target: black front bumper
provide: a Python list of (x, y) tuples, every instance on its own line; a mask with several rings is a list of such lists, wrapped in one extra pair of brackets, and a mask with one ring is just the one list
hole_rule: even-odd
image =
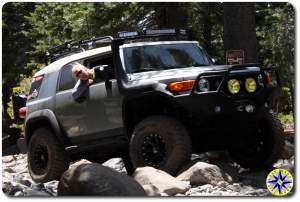
[[(194, 88), (188, 94), (175, 96), (174, 99), (175, 105), (179, 106), (187, 115), (185, 118), (187, 124), (202, 130), (203, 129), (225, 131), (230, 131), (233, 127), (235, 131), (240, 125), (241, 129), (247, 125), (255, 125), (270, 107), (270, 103), (280, 95), (280, 87), (269, 84), (262, 70), (255, 72), (248, 73), (247, 71), (240, 74), (231, 74), (230, 68), (228, 71), (218, 72), (208, 72), (204, 74), (201, 74), (197, 77)], [(263, 78), (263, 85), (258, 87), (255, 93), (247, 93), (245, 90), (235, 95), (228, 92), (227, 85), (228, 80), (232, 78), (246, 78), (250, 76), (257, 78), (260, 73)], [(214, 91), (202, 93), (197, 90), (197, 84), (200, 79), (204, 77), (208, 78), (211, 76), (221, 76), (222, 80), (218, 88)], [(245, 109), (250, 106), (254, 110), (247, 110)]]

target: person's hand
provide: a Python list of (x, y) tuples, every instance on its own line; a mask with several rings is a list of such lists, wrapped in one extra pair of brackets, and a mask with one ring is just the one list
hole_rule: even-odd
[(77, 63), (73, 65), (72, 69), (72, 73), (73, 77), (80, 77), (78, 78), (84, 81), (89, 80), (89, 83), (91, 83), (94, 81), (91, 78), (93, 73), (92, 71), (94, 70), (90, 69), (89, 69), (82, 65), (78, 63)]

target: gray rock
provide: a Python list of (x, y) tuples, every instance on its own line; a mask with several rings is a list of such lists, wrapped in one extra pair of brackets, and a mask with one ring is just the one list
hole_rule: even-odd
[(55, 196), (56, 194), (57, 196), (57, 191), (58, 181), (50, 181), (52, 182), (48, 182), (44, 184), (45, 188), (47, 191), (48, 192)]
[(177, 176), (176, 178), (183, 181), (189, 181), (191, 185), (200, 185), (209, 184), (216, 185), (221, 181), (226, 181), (231, 183), (232, 179), (227, 173), (223, 173), (219, 167), (218, 166), (202, 162), (198, 162), (192, 166), (188, 169)]
[(14, 156), (9, 155), (11, 156), (6, 156), (2, 157), (2, 162), (4, 163), (8, 163), (14, 161)]
[(293, 145), (290, 141), (286, 140), (285, 139), (285, 144), (282, 154), (282, 158), (284, 159), (288, 159), (292, 157), (295, 153), (294, 143)]
[(114, 158), (110, 159), (102, 164), (103, 165), (114, 169), (119, 172), (123, 173), (127, 173), (126, 170), (125, 165), (122, 159), (123, 158)]
[(25, 195), (22, 191), (16, 191), (18, 192), (14, 193), (14, 196), (18, 197), (22, 196), (26, 196)]
[[(140, 168), (137, 168), (135, 172), (133, 174), (133, 178), (139, 183), (143, 186), (148, 185), (152, 185), (148, 188), (154, 187), (159, 190), (160, 193), (166, 193), (166, 194), (171, 196), (175, 195), (179, 193), (185, 193), (190, 187), (188, 184), (177, 179), (165, 172), (151, 167), (144, 167)], [(155, 192), (155, 190), (152, 191)]]
[(79, 166), (80, 165), (85, 164), (89, 164), (93, 163), (85, 159), (81, 159), (81, 160), (74, 162), (71, 163), (69, 169), (71, 169)]
[(45, 188), (44, 184), (40, 183), (36, 183), (38, 184), (34, 183), (31, 185), (31, 189), (40, 191), (41, 190)]
[(9, 173), (15, 173), (15, 170), (11, 167), (5, 167), (3, 171)]
[[(23, 187), (20, 185), (15, 183), (7, 182), (3, 182), (2, 189), (4, 193), (10, 196), (15, 196), (15, 195), (17, 192), (22, 192), (23, 194)], [(19, 196), (20, 193), (18, 193)]]
[(147, 196), (161, 196), (161, 194), (158, 188), (154, 186), (151, 184), (147, 184), (142, 186), (145, 191)]
[[(236, 165), (229, 161), (220, 161), (221, 155), (217, 156), (215, 152), (214, 155), (208, 154), (192, 155), (193, 160), (191, 163), (186, 165), (182, 172), (184, 172), (192, 168), (199, 160), (207, 162), (211, 162), (208, 167), (212, 166), (212, 171), (203, 169), (203, 172), (209, 173), (217, 184), (206, 184), (211, 182), (208, 180), (203, 184), (198, 185), (192, 183), (195, 178), (191, 177), (191, 183), (193, 186), (191, 189), (189, 179), (184, 179), (188, 181), (181, 181), (169, 175), (173, 180), (179, 181), (183, 190), (179, 193), (170, 191), (167, 187), (173, 184), (158, 174), (164, 171), (149, 172), (149, 169), (146, 173), (148, 179), (149, 177), (152, 183), (146, 183), (142, 186), (148, 196), (222, 196), (273, 196), (265, 187), (266, 176), (273, 168), (266, 169), (266, 170), (253, 172), (248, 169), (244, 169)], [(57, 195), (57, 191), (58, 181), (53, 181), (42, 184), (41, 183), (37, 184), (31, 180), (27, 166), (27, 156), (22, 154), (9, 156), (2, 157), (2, 189), (4, 193), (10, 196), (22, 197), (23, 196), (43, 196), (48, 197)], [(123, 162), (121, 158), (113, 158), (104, 163), (105, 166), (115, 169), (119, 172), (118, 174), (126, 173)], [(294, 173), (295, 171), (295, 159), (293, 155), (291, 158), (279, 160), (274, 166), (276, 168), (284, 168)], [(97, 177), (94, 171), (90, 171), (90, 176), (94, 178), (86, 181), (86, 184), (82, 178), (76, 180), (81, 182), (87, 189), (91, 180), (94, 184), (98, 182), (103, 183), (103, 175), (100, 180), (94, 180)], [(70, 169), (72, 169), (82, 165), (91, 164), (91, 162), (83, 159), (72, 164)], [(117, 186), (116, 190), (122, 189), (124, 187), (128, 187), (127, 179), (123, 183), (116, 180), (117, 183), (110, 183)], [(219, 174), (211, 174), (210, 172), (214, 173), (214, 165), (220, 169), (216, 169), (216, 173), (220, 172), (222, 174), (223, 180), (217, 181)], [(288, 145), (291, 153), (295, 149), (290, 145)], [(158, 182), (153, 183), (153, 177), (158, 178)], [(230, 176), (235, 184), (226, 178)], [(114, 192), (111, 196), (119, 195)], [(110, 186), (108, 189), (102, 191), (109, 191)], [(93, 187), (101, 186), (97, 184)], [(84, 176), (81, 172), (80, 176)]]
[(235, 183), (231, 185), (226, 186), (228, 187), (226, 188), (229, 189), (235, 192), (239, 192), (241, 189), (240, 185), (236, 183)]
[(58, 192), (57, 192), (59, 196), (66, 195), (70, 196), (73, 195), (81, 195), (90, 196), (94, 195), (103, 196), (145, 196), (146, 194), (144, 190), (138, 183), (128, 176), (120, 173), (110, 168), (100, 165), (102, 164), (92, 163), (90, 164), (81, 164), (77, 166), (73, 167), (65, 172), (62, 176), (59, 182), (58, 187)]
[(287, 170), (291, 172), (292, 173), (294, 173), (294, 168), (295, 170), (294, 163), (294, 159), (295, 157), (293, 156), (288, 159), (281, 159), (277, 161), (274, 165), (275, 168), (282, 168)]
[(202, 192), (211, 193), (213, 190), (213, 186), (211, 184), (207, 184), (199, 187), (200, 192)]
[(161, 192), (161, 196), (171, 196), (169, 195), (168, 194), (163, 192), (162, 194)]
[(48, 193), (45, 191), (39, 191), (31, 189), (26, 189), (25, 194), (24, 192), (24, 196), (30, 196), (45, 197), (49, 197), (53, 195), (49, 193)]
[(26, 177), (19, 175), (17, 175), (13, 177), (13, 181), (17, 183), (19, 183), (25, 186), (30, 187), (32, 183), (32, 181), (29, 181), (31, 180), (24, 178)]
[(228, 186), (229, 184), (229, 183), (225, 181), (221, 181), (217, 183), (217, 186), (224, 188)]

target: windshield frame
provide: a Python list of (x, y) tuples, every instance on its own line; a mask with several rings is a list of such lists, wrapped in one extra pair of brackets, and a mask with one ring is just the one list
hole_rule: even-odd
[[(123, 69), (126, 73), (130, 74), (141, 73), (139, 72), (132, 72), (128, 71), (128, 67), (126, 65), (125, 59), (125, 55), (124, 53), (126, 48), (144, 46), (150, 46), (160, 45), (183, 44), (194, 44), (198, 46), (201, 50), (204, 56), (205, 57), (206, 57), (208, 62), (208, 66), (212, 65), (213, 64), (211, 58), (207, 53), (205, 49), (202, 48), (197, 41), (156, 41), (154, 42), (138, 42), (129, 44), (125, 44), (121, 46), (120, 45), (119, 54), (120, 52), (121, 61)], [(156, 71), (163, 71), (168, 69), (161, 70), (159, 69), (155, 70), (149, 70), (145, 72)], [(184, 67), (187, 68), (189, 67)]]

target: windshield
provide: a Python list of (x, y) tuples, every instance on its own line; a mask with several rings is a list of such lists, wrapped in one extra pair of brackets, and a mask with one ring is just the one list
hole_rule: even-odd
[(177, 68), (195, 67), (202, 66), (207, 66), (211, 64), (205, 53), (196, 43), (179, 43), (177, 44), (167, 44), (151, 45), (131, 47), (125, 48), (124, 51), (125, 63), (127, 72), (132, 73), (147, 71), (152, 71), (168, 69)]

